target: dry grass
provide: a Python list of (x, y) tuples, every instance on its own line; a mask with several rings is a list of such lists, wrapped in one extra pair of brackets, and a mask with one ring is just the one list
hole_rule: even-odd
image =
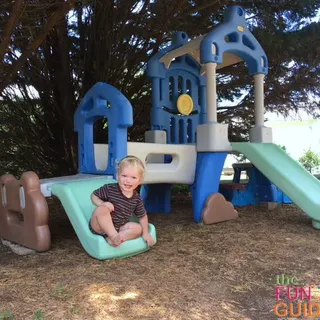
[(309, 219), (293, 206), (286, 206), (271, 212), (262, 207), (248, 207), (239, 209), (240, 219), (215, 225), (195, 224), (192, 219), (191, 198), (181, 196), (173, 198), (173, 214), (169, 215), (158, 214), (150, 215), (150, 220), (157, 228), (158, 244), (148, 252), (128, 259), (103, 261), (94, 260), (85, 253), (60, 205), (50, 205), (51, 209), (52, 248), (49, 252), (19, 257), (0, 245), (0, 318), (8, 311), (8, 319), (84, 319), (103, 320), (138, 319), (190, 319), (194, 320), (215, 319), (235, 319), (239, 320), (252, 319), (262, 320), (275, 319), (272, 309), (275, 302), (276, 276), (280, 274), (295, 276), (301, 284), (319, 283), (318, 268), (320, 257), (319, 243), (320, 231), (314, 230)]

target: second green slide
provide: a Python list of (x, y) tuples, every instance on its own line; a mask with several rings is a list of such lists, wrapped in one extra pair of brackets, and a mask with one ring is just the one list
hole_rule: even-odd
[(315, 228), (320, 229), (320, 182), (311, 174), (298, 162), (289, 156), (286, 152), (276, 145), (271, 143), (232, 143), (232, 150), (244, 154), (253, 164), (260, 171), (273, 183), (289, 197), (299, 207), (308, 215), (313, 219), (312, 223)]

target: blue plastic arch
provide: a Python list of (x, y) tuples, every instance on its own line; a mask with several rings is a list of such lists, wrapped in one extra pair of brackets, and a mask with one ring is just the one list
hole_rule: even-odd
[[(78, 132), (78, 151), (79, 173), (102, 174), (116, 175), (116, 162), (127, 155), (127, 128), (132, 126), (133, 122), (133, 113), (131, 104), (123, 94), (119, 90), (112, 86), (105, 83), (99, 82), (92, 87), (86, 94), (76, 111), (74, 117), (74, 121), (75, 131)], [(93, 126), (96, 121), (102, 118), (108, 118), (108, 161), (106, 170), (102, 171), (97, 170), (95, 165), (94, 146)]]
[[(223, 23), (207, 34), (200, 44), (201, 63), (203, 64), (211, 62), (221, 64), (223, 61), (223, 53), (231, 53), (243, 59), (248, 64), (249, 74), (253, 75), (256, 74), (268, 74), (268, 62), (266, 54), (260, 44), (250, 31), (248, 30), (245, 18), (245, 12), (240, 6), (231, 6), (226, 9)], [(212, 44), (214, 44), (216, 48), (216, 54), (212, 54)]]
[[(152, 81), (152, 98), (151, 121), (151, 130), (163, 130), (167, 132), (167, 143), (177, 144), (195, 143), (197, 126), (205, 122), (206, 114), (206, 98), (205, 100), (206, 77), (200, 75), (201, 66), (192, 56), (186, 55), (179, 57), (172, 62), (169, 69), (166, 69), (164, 65), (160, 60), (164, 55), (170, 51), (180, 47), (188, 41), (188, 35), (183, 32), (176, 32), (173, 37), (172, 45), (159, 52), (148, 61), (147, 70), (147, 75)], [(192, 97), (194, 104), (194, 108), (193, 113), (187, 116), (182, 116), (178, 114), (177, 105), (176, 103), (179, 96), (184, 93), (188, 94)]]
[(167, 69), (165, 68), (164, 64), (160, 62), (160, 59), (167, 53), (175, 49), (180, 47), (186, 43), (188, 42), (188, 35), (184, 32), (179, 32), (181, 31), (177, 32), (173, 35), (172, 44), (169, 46), (161, 50), (149, 59), (146, 72), (148, 77), (152, 79), (153, 78), (165, 78), (166, 76)]

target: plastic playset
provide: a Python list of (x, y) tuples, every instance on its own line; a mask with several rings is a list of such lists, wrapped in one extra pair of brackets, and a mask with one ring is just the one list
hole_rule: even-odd
[[(240, 200), (235, 197), (235, 189), (220, 186), (221, 173), (228, 153), (243, 153), (253, 164), (251, 177), (260, 188), (258, 192), (276, 195), (273, 191), (264, 192), (271, 181), (311, 217), (314, 228), (320, 228), (320, 182), (280, 148), (272, 143), (272, 130), (264, 126), (264, 78), (268, 71), (268, 60), (262, 47), (247, 27), (244, 10), (238, 6), (231, 6), (225, 12), (224, 21), (207, 34), (192, 40), (183, 32), (175, 33), (172, 44), (152, 57), (148, 63), (147, 74), (152, 82), (151, 130), (145, 133), (145, 143), (127, 142), (127, 130), (133, 123), (133, 113), (131, 104), (119, 90), (105, 83), (97, 83), (86, 93), (74, 116), (75, 130), (78, 134), (79, 173), (73, 176), (61, 177), (40, 180), (34, 172), (25, 172), (19, 181), (10, 175), (1, 176), (0, 189), (0, 237), (39, 251), (49, 250), (51, 243), (48, 222), (48, 208), (45, 198), (53, 195), (59, 198), (83, 247), (89, 255), (99, 260), (131, 256), (148, 250), (146, 243), (140, 238), (126, 242), (117, 248), (111, 247), (102, 237), (92, 234), (87, 226), (94, 208), (89, 197), (93, 190), (106, 183), (115, 182), (117, 161), (129, 154), (139, 157), (146, 164), (146, 173), (141, 193), (148, 212), (170, 212), (171, 184), (185, 184), (191, 186), (194, 218), (195, 222), (214, 223), (237, 218), (237, 213), (230, 202), (239, 205)], [(250, 143), (230, 143), (228, 139), (228, 125), (217, 122), (216, 74), (221, 68), (243, 62), (247, 65), (249, 74), (253, 75), (255, 90), (255, 125), (250, 130)], [(108, 144), (94, 144), (93, 124), (101, 118), (108, 118)], [(156, 228), (149, 223), (150, 232), (156, 240)], [(247, 189), (247, 193), (254, 197), (256, 191)], [(234, 180), (231, 185), (239, 185), (240, 181)], [(235, 180), (240, 169), (236, 169)]]
[[(235, 206), (258, 205), (262, 203), (266, 203), (271, 204), (271, 209), (282, 203), (287, 204), (293, 203), (292, 201), (251, 163), (244, 162), (246, 163), (237, 163), (233, 164), (234, 174), (232, 183), (220, 183), (219, 192), (229, 201)], [(241, 181), (241, 175), (244, 171), (246, 175), (246, 181)]]

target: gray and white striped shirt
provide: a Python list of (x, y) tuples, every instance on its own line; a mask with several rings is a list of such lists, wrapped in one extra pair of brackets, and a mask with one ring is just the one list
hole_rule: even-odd
[(114, 208), (114, 212), (111, 213), (112, 219), (116, 230), (119, 231), (119, 228), (124, 225), (129, 221), (133, 214), (138, 218), (141, 218), (146, 215), (146, 210), (143, 201), (138, 193), (139, 192), (134, 191), (132, 198), (128, 198), (122, 193), (118, 183), (114, 184), (106, 184), (101, 187), (93, 192), (93, 194), (105, 202), (109, 202), (113, 204)]

